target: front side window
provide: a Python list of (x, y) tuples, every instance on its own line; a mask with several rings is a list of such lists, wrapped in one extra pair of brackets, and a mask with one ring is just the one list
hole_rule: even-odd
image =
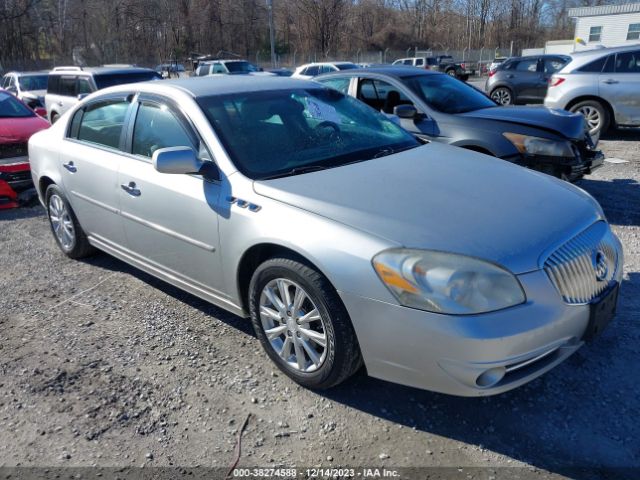
[(535, 59), (528, 59), (519, 61), (516, 65), (515, 68), (516, 71), (527, 72), (531, 73), (537, 71), (538, 59), (534, 58)]
[(226, 67), (230, 73), (247, 73), (259, 71), (257, 70), (259, 69), (252, 64), (246, 61), (234, 61), (226, 63)]
[(304, 75), (310, 76), (314, 76), (318, 75), (319, 71), (319, 66), (310, 66), (305, 70)]
[(415, 64), (415, 66), (423, 66), (424, 64), (424, 59), (422, 58), (417, 58)]
[(623, 53), (619, 53), (616, 55), (615, 70), (616, 73), (640, 73), (640, 50), (628, 52)]
[(379, 80), (367, 79), (360, 80), (360, 86), (358, 94), (359, 99), (373, 108), (388, 114), (393, 114), (395, 107), (399, 105), (412, 105), (411, 100), (402, 92), (398, 88), (387, 82)]
[(12, 95), (5, 92), (0, 92), (0, 118), (18, 118), (31, 117), (36, 116), (34, 112), (18, 100)]
[(590, 28), (589, 37), (589, 42), (601, 42), (602, 26), (594, 26)]
[(212, 96), (199, 98), (198, 102), (238, 169), (252, 179), (264, 179), (301, 173), (307, 168), (331, 168), (350, 163), (369, 160), (400, 150), (420, 146), (413, 136), (393, 123), (383, 115), (375, 112), (360, 102), (335, 90), (323, 88), (265, 91)]
[(127, 110), (130, 104), (128, 101), (118, 99), (98, 102), (90, 105), (85, 109), (79, 121), (79, 127), (75, 126), (77, 114), (74, 117), (71, 128), (72, 132), (77, 127), (77, 139), (95, 144), (117, 149), (120, 145), (120, 140)]
[(402, 79), (406, 84), (429, 105), (436, 110), (445, 113), (453, 114), (473, 111), (485, 108), (495, 107), (497, 105), (481, 92), (465, 83), (454, 78), (448, 75), (421, 75)]
[(635, 23), (637, 24), (630, 24), (629, 26), (627, 35), (626, 40), (639, 40), (640, 38), (640, 23)]
[(80, 77), (79, 79), (78, 77), (77, 89), (77, 93), (78, 95), (83, 94), (88, 94), (92, 93), (92, 88), (90, 83), (88, 79)]
[(220, 63), (213, 63), (211, 67), (211, 73), (214, 74), (225, 74), (228, 72), (227, 71), (224, 66)]
[(132, 154), (139, 155), (150, 158), (156, 150), (163, 148), (181, 146), (190, 147), (194, 148), (194, 142), (191, 136), (188, 134), (183, 125), (167, 106), (153, 103), (143, 103), (140, 104), (135, 123), (133, 137)]

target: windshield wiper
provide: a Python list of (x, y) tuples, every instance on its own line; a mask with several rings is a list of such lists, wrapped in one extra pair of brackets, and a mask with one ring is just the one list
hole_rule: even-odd
[(324, 170), (331, 167), (323, 165), (308, 165), (306, 166), (296, 167), (290, 170), (267, 176), (259, 178), (262, 180), (266, 180), (279, 178), (296, 175), (317, 171)]
[(420, 147), (420, 143), (416, 145), (411, 145), (400, 148), (396, 148), (396, 149), (386, 147), (381, 149), (377, 152), (376, 152), (372, 158), (378, 158), (390, 155), (397, 153), (414, 148)]

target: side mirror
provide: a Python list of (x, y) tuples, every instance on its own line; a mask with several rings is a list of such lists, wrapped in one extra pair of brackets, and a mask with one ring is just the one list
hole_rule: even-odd
[(198, 158), (194, 150), (190, 147), (177, 146), (179, 147), (169, 147), (156, 150), (153, 154), (152, 159), (154, 167), (159, 173), (174, 174), (196, 174), (201, 175), (208, 180), (219, 180), (220, 177), (218, 167), (211, 161), (203, 161)]
[(17, 94), (17, 89), (16, 87), (12, 85), (13, 86), (9, 86), (5, 89), (9, 92), (15, 95)]
[(47, 118), (47, 112), (45, 108), (41, 107), (36, 107), (35, 109), (34, 107), (34, 112), (38, 115), (44, 118)]
[(80, 101), (89, 96), (89, 94), (87, 93), (82, 93), (77, 95), (77, 99)]
[(394, 107), (393, 114), (402, 119), (416, 119), (418, 115), (417, 109), (412, 105), (399, 105)]

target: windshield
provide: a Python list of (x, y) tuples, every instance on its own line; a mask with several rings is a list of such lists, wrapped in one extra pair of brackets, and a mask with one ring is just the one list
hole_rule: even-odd
[(22, 103), (6, 92), (0, 92), (0, 118), (23, 118), (35, 116), (35, 113)]
[(402, 80), (430, 106), (436, 110), (445, 113), (451, 114), (462, 113), (497, 106), (497, 104), (479, 91), (463, 82), (448, 75), (438, 74), (431, 75), (423, 75), (412, 77), (407, 77)]
[(98, 90), (117, 85), (141, 82), (162, 78), (156, 71), (149, 71), (147, 72), (141, 72), (119, 73), (105, 74), (95, 75), (94, 77)]
[(19, 77), (19, 82), (21, 90), (26, 91), (46, 90), (48, 81), (48, 74), (43, 74), (41, 75), (27, 75)]
[(335, 66), (340, 70), (344, 70), (355, 69), (359, 68), (357, 65), (348, 63), (349, 64), (336, 64)]
[(306, 169), (323, 169), (375, 158), (420, 145), (411, 135), (380, 114), (354, 99), (334, 90), (323, 88), (265, 91), (198, 98), (198, 102), (239, 170), (251, 179), (260, 179), (304, 173)]
[(234, 61), (232, 62), (226, 62), (225, 65), (229, 71), (233, 73), (240, 72), (246, 73), (247, 72), (257, 72), (259, 69), (252, 64), (248, 62), (244, 61)]

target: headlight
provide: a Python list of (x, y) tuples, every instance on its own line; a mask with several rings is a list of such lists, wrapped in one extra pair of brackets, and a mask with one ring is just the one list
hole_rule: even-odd
[(513, 133), (502, 133), (517, 149), (521, 154), (525, 154), (572, 158), (576, 156), (569, 141), (559, 141)]
[(381, 252), (373, 258), (373, 265), (380, 278), (402, 305), (437, 313), (462, 315), (483, 313), (502, 309), (523, 303), (527, 299), (519, 282), (513, 274), (494, 264), (466, 256), (436, 251), (403, 249), (392, 249)]

